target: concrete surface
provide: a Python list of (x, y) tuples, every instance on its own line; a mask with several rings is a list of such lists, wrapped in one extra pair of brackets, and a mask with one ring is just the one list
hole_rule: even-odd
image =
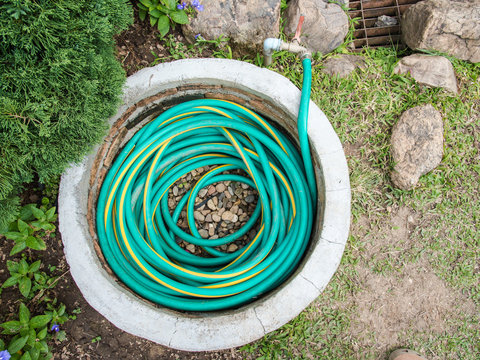
[[(88, 210), (87, 198), (92, 188), (90, 176), (97, 152), (107, 153), (105, 148), (99, 146), (78, 165), (68, 169), (62, 177), (59, 196), (59, 225), (71, 273), (83, 295), (90, 305), (115, 325), (127, 332), (179, 350), (200, 351), (224, 349), (243, 345), (258, 339), (283, 325), (295, 317), (318, 296), (326, 286), (339, 265), (348, 236), (350, 221), (350, 189), (347, 164), (340, 141), (322, 111), (311, 101), (310, 106), (308, 130), (312, 146), (320, 165), (317, 169), (317, 179), (323, 211), (316, 235), (303, 262), (289, 280), (271, 294), (237, 310), (212, 313), (185, 314), (156, 306), (136, 296), (119, 284), (103, 265), (95, 249), (95, 241), (87, 220)], [(122, 105), (116, 115), (109, 120), (112, 126), (132, 105), (137, 104), (129, 118), (133, 118), (149, 105), (142, 105), (142, 100), (164, 91), (189, 84), (219, 85), (240, 90), (274, 104), (292, 118), (296, 118), (300, 99), (300, 92), (289, 80), (274, 72), (246, 63), (233, 60), (211, 59), (189, 59), (159, 65), (142, 70), (127, 79)]]

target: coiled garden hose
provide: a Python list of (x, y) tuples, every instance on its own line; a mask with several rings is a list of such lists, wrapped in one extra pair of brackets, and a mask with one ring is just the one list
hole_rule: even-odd
[[(290, 141), (261, 117), (245, 107), (229, 101), (206, 99), (189, 101), (175, 106), (167, 110), (136, 133), (118, 156), (104, 181), (97, 203), (97, 231), (100, 245), (106, 260), (116, 275), (131, 289), (147, 299), (166, 307), (188, 311), (210, 311), (236, 307), (249, 302), (279, 285), (289, 277), (301, 259), (309, 241), (316, 204), (316, 185), (307, 137), (307, 121), (311, 79), (311, 64), (309, 59), (303, 59), (304, 75), (298, 127), (301, 156)], [(244, 226), (234, 233), (218, 239), (205, 239), (200, 236), (193, 217), (195, 199), (200, 189), (214, 183), (228, 180), (244, 183), (258, 190), (259, 198), (255, 210)], [(203, 166), (212, 166), (180, 200), (171, 215), (168, 204), (168, 191), (177, 180), (191, 171)], [(260, 225), (255, 237), (245, 246), (231, 253), (220, 251), (216, 247), (227, 244), (244, 235), (256, 224), (259, 217)], [(211, 257), (200, 257), (187, 252), (176, 243), (178, 238), (203, 248)], [(190, 233), (183, 231), (177, 224), (180, 213), (186, 207)], [(225, 173), (225, 170), (243, 169), (249, 177)]]

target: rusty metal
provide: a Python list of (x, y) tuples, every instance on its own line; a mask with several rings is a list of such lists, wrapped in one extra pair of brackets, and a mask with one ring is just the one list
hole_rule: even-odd
[[(372, 47), (389, 46), (394, 45), (400, 47), (405, 47), (401, 42), (401, 28), (400, 24), (402, 16), (410, 6), (421, 0), (351, 0), (349, 4), (350, 9), (349, 14), (350, 18), (356, 20), (355, 24), (354, 39), (353, 45), (356, 50), (361, 50), (364, 46)], [(394, 18), (398, 21), (396, 25), (388, 26), (377, 26), (375, 25), (380, 15), (386, 15)]]

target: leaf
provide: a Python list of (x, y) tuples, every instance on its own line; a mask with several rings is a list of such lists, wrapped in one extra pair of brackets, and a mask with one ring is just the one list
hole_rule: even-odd
[(24, 233), (28, 233), (28, 228), (29, 228), (28, 224), (20, 219), (19, 218), (17, 223), (18, 225), (19, 232)]
[(30, 248), (36, 250), (44, 250), (46, 249), (46, 245), (44, 241), (41, 238), (30, 236), (26, 239), (26, 245)]
[(3, 350), (5, 346), (5, 344), (3, 340), (1, 338), (0, 340), (0, 349), (2, 349)]
[(23, 275), (26, 275), (28, 272), (29, 266), (26, 260), (25, 259), (21, 259), (19, 263), (20, 267), (19, 268), (19, 273)]
[(170, 29), (170, 26), (169, 19), (167, 16), (163, 15), (158, 19), (158, 29), (162, 37), (166, 35)]
[(45, 340), (42, 340), (35, 343), (35, 347), (41, 352), (46, 353), (48, 352), (48, 346)]
[(8, 352), (9, 350), (10, 354), (14, 354), (21, 350), (25, 345), (27, 341), (28, 337), (29, 336), (24, 336), (11, 341), (11, 342), (8, 347)]
[(25, 352), (20, 359), (21, 360), (32, 360), (32, 359), (29, 352)]
[(185, 11), (184, 10), (180, 10), (171, 13), (170, 16), (173, 21), (179, 24), (187, 24), (189, 21), (189, 19)]
[(64, 341), (66, 338), (66, 332), (64, 330), (60, 330), (62, 331), (57, 332), (55, 336), (55, 339), (59, 341)]
[(7, 232), (6, 234), (5, 232), (5, 237), (12, 240), (17, 241), (25, 239), (28, 236), (24, 234), (19, 232)]
[(63, 316), (65, 312), (66, 308), (64, 304), (61, 304), (59, 307), (58, 312), (58, 316)]
[(16, 285), (18, 282), (18, 278), (22, 275), (18, 274), (16, 274), (10, 277), (2, 284), (2, 288), (7, 288)]
[(45, 213), (47, 221), (52, 222), (56, 220), (56, 216), (55, 211), (56, 211), (56, 207), (52, 207)]
[(21, 210), (19, 215), (20, 219), (26, 222), (32, 220), (33, 218), (33, 214), (31, 208), (35, 206), (34, 204), (30, 204), (23, 206)]
[(44, 328), (40, 331), (37, 333), (37, 337), (39, 340), (43, 340), (46, 337), (47, 333), (47, 329), (46, 327)]
[[(140, 8), (139, 11), (139, 17), (141, 21), (144, 21), (146, 17), (147, 12), (146, 9), (144, 9)], [(139, 8), (140, 6), (142, 4), (139, 4)]]
[(22, 251), (26, 248), (26, 242), (24, 241), (20, 241), (15, 244), (10, 253), (10, 256), (12, 256)]
[(150, 15), (149, 20), (150, 18), (150, 25), (153, 26), (156, 24), (159, 19)]
[(40, 355), (40, 351), (37, 348), (33, 347), (28, 351), (30, 355), (32, 360), (38, 360)]
[(47, 315), (40, 315), (33, 317), (30, 321), (30, 327), (33, 328), (39, 328), (45, 326), (49, 323), (51, 319), (51, 315), (49, 314), (45, 314)]
[(44, 277), (43, 275), (39, 273), (35, 273), (34, 275), (34, 279), (41, 285), (44, 285), (46, 281), (45, 275)]
[(33, 207), (32, 205), (31, 210), (33, 214), (36, 219), (41, 220), (45, 219), (45, 215), (44, 211), (41, 210), (34, 206)]
[(24, 303), (20, 303), (19, 314), (19, 319), (22, 324), (23, 325), (27, 325), (30, 319), (30, 312), (26, 305)]
[(152, 4), (150, 0), (139, 0), (141, 4), (148, 8), (148, 7), (152, 6)]
[(154, 16), (152, 17), (158, 18), (163, 15), (163, 13), (156, 9), (153, 10), (149, 12), (149, 13), (151, 17)]
[(46, 231), (53, 231), (55, 230), (55, 226), (53, 224), (49, 223), (44, 223), (39, 227), (42, 229)]
[(171, 10), (175, 10), (176, 9), (177, 1), (175, 0), (162, 0), (162, 2), (167, 8)]
[(34, 347), (35, 343), (37, 340), (37, 335), (35, 330), (33, 329), (29, 329), (28, 336), (27, 345), (31, 347)]
[(31, 279), (27, 277), (22, 277), (19, 281), (19, 290), (24, 297), (28, 297), (29, 294), (31, 289)]
[(38, 271), (41, 265), (41, 260), (38, 260), (36, 261), (30, 265), (28, 272), (29, 272), (33, 273)]
[(8, 260), (7, 263), (7, 268), (10, 273), (14, 272), (18, 272), (19, 268), (19, 263), (14, 261)]
[(22, 326), (20, 322), (18, 321), (11, 321), (0, 324), (0, 326), (4, 328), (4, 329), (2, 332), (2, 334), (6, 334), (10, 335), (17, 334), (22, 328)]

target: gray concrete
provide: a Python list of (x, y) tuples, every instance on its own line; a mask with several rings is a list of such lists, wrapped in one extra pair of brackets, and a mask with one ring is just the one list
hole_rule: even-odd
[[(155, 306), (139, 298), (118, 284), (105, 270), (98, 258), (88, 231), (86, 218), (90, 171), (95, 155), (95, 151), (84, 159), (82, 164), (69, 168), (62, 177), (59, 196), (59, 225), (71, 274), (89, 304), (119, 328), (130, 333), (176, 349), (192, 351), (216, 350), (240, 346), (258, 339), (283, 325), (295, 317), (318, 296), (326, 286), (339, 265), (347, 239), (350, 221), (350, 190), (347, 165), (341, 144), (329, 122), (321, 110), (311, 101), (310, 106), (308, 130), (312, 145), (321, 165), (318, 181), (322, 184), (324, 197), (323, 220), (319, 227), (318, 236), (302, 264), (288, 281), (270, 295), (237, 310), (217, 313), (202, 313), (188, 315)], [(176, 86), (201, 83), (223, 85), (243, 90), (275, 103), (294, 118), (298, 112), (300, 92), (289, 80), (274, 72), (239, 61), (214, 59), (192, 59), (163, 64), (142, 70), (128, 78), (124, 93), (123, 104), (116, 115), (110, 119), (111, 125), (132, 105), (145, 98)]]

